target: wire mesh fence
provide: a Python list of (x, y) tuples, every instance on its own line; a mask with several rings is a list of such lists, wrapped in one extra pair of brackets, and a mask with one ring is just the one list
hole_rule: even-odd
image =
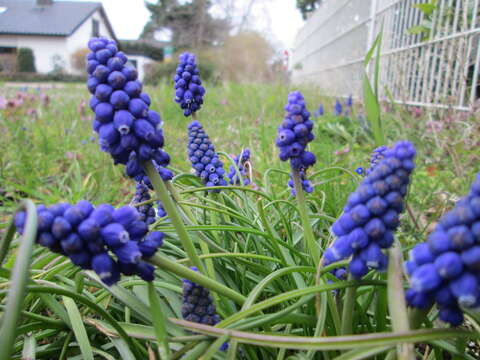
[[(292, 77), (295, 82), (311, 82), (317, 84), (328, 93), (336, 96), (361, 95), (361, 82), (365, 69), (363, 62), (366, 53), (373, 43), (376, 35), (383, 29), (383, 35), (380, 80), (381, 97), (391, 97), (397, 102), (421, 106), (446, 107), (468, 110), (480, 95), (479, 81), (480, 43), (479, 0), (396, 0), (326, 0), (310, 18), (297, 36), (292, 57)], [(366, 70), (372, 73), (373, 67)]]

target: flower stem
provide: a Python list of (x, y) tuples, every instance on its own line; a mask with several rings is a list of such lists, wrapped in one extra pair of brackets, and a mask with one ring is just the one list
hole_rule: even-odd
[(315, 241), (313, 231), (308, 214), (305, 198), (301, 182), (301, 179), (299, 171), (292, 169), (293, 178), (295, 191), (299, 209), (301, 219), (304, 230), (304, 237), (308, 250), (313, 257), (315, 265), (318, 265), (320, 258), (320, 251)]
[(198, 256), (194, 245), (188, 234), (178, 211), (169, 194), (164, 182), (159, 175), (151, 161), (143, 163), (147, 175), (150, 180), (172, 223), (192, 264), (197, 267), (200, 272), (205, 273), (203, 265)]
[[(387, 289), (389, 313), (390, 313), (392, 326), (394, 332), (408, 332), (410, 329), (408, 319), (407, 309), (403, 287), (402, 254), (398, 241), (397, 240), (389, 251), (388, 278), (388, 285)], [(415, 358), (413, 351), (413, 346), (410, 344), (404, 343), (397, 345), (397, 359), (405, 360)]]
[(160, 254), (157, 254), (147, 260), (159, 268), (173, 273), (183, 278), (186, 278), (209, 289), (227, 297), (232, 300), (241, 305), (245, 302), (246, 298), (241, 294), (210, 278), (175, 262)]
[[(355, 303), (356, 291), (357, 287), (353, 286), (346, 289), (344, 299), (345, 299), (342, 314), (341, 335), (347, 335), (352, 334), (353, 328), (353, 318)], [(349, 280), (353, 280), (351, 276), (349, 276)]]

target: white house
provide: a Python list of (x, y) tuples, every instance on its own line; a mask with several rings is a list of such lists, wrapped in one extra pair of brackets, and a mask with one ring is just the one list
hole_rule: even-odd
[[(14, 71), (15, 67), (16, 51), (20, 48), (31, 48), (34, 54), (36, 70), (40, 73), (47, 73), (57, 70), (72, 74), (81, 74), (85, 71), (74, 64), (73, 55), (77, 53), (81, 57), (81, 51), (86, 49), (88, 41), (92, 36), (103, 36), (117, 40), (116, 36), (101, 2), (58, 1), (50, 0), (0, 0), (0, 67), (5, 71)], [(131, 63), (139, 69), (139, 76), (142, 80), (144, 73), (143, 69), (144, 65), (152, 61), (150, 58), (136, 54), (131, 54)]]
[(85, 2), (42, 0), (23, 1), (19, 0), (0, 0), (0, 56), (9, 57), (4, 54), (15, 54), (17, 48), (29, 48), (33, 50), (35, 60), (36, 70), (41, 73), (47, 73), (60, 68), (69, 73), (80, 73), (81, 69), (76, 69), (73, 64), (72, 55), (79, 50), (85, 49), (90, 36), (104, 36), (115, 39), (115, 33), (100, 2)]

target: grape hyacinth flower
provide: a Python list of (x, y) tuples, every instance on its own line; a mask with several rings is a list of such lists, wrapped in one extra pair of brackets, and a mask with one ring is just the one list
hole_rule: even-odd
[(307, 144), (313, 140), (314, 136), (312, 132), (313, 126), (313, 122), (309, 119), (310, 115), (306, 107), (303, 95), (300, 92), (296, 91), (289, 94), (288, 99), (288, 103), (285, 107), (286, 115), (278, 129), (278, 135), (276, 140), (276, 144), (280, 151), (279, 156), (280, 160), (285, 161), (290, 160), (291, 168), (298, 171), (305, 170), (317, 161), (314, 154), (306, 150)]
[[(95, 271), (103, 282), (110, 286), (118, 281), (122, 273), (126, 275), (137, 275), (147, 281), (152, 281), (154, 277), (154, 267), (143, 260), (151, 257), (163, 243), (164, 234), (158, 231), (148, 232), (148, 226), (134, 207), (124, 206), (117, 209), (107, 204), (102, 204), (96, 207), (86, 200), (82, 200), (74, 205), (61, 203), (48, 207), (41, 205), (37, 206), (38, 226), (36, 242), (52, 251), (68, 257), (75, 265), (85, 269), (91, 269)], [(18, 212), (15, 217), (15, 225), (18, 232), (22, 235), (26, 217), (26, 212)]]
[(383, 145), (374, 149), (371, 155), (370, 166), (366, 171), (367, 175), (374, 170), (374, 169), (384, 157), (385, 152), (388, 150), (388, 147)]
[(164, 167), (169, 164), (170, 156), (163, 150), (164, 140), (160, 115), (149, 108), (151, 102), (149, 96), (142, 91), (143, 85), (138, 79), (138, 74), (135, 68), (126, 64), (128, 59), (123, 52), (118, 50), (116, 42), (105, 38), (93, 38), (88, 42), (88, 46), (91, 51), (87, 56), (87, 70), (88, 74), (87, 87), (91, 94), (90, 106), (95, 114), (93, 129), (99, 136), (99, 145), (103, 151), (110, 153), (115, 163), (126, 165), (126, 174), (132, 178), (143, 173), (142, 162), (154, 160), (158, 166)]
[(394, 240), (394, 232), (399, 224), (399, 214), (403, 211), (410, 175), (415, 166), (414, 161), (416, 153), (414, 146), (409, 141), (400, 141), (384, 153), (384, 158), (362, 181), (356, 191), (352, 193), (349, 197), (343, 213), (332, 226), (332, 232), (336, 238), (332, 245), (324, 253), (324, 265), (352, 257), (348, 269), (354, 278), (361, 278), (371, 269), (385, 270), (388, 259), (382, 250), (390, 248)]
[(351, 108), (353, 105), (353, 99), (352, 95), (349, 95), (345, 101), (345, 103), (346, 107)]
[[(307, 193), (312, 193), (313, 191), (313, 187), (311, 183), (307, 178), (306, 180), (305, 172), (300, 170), (299, 175), (300, 173), (300, 178), (303, 190)], [(292, 174), (290, 174), (290, 178), (288, 182), (288, 186), (291, 188), (291, 192), (292, 196), (296, 197), (296, 191), (294, 187), (294, 182)]]
[[(246, 148), (242, 150), (241, 154), (234, 157), (234, 161), (243, 179), (243, 185), (246, 186), (250, 184), (250, 180), (248, 176), (248, 170), (246, 166), (247, 162), (249, 162), (250, 158), (250, 149)], [(240, 179), (237, 175), (235, 167), (232, 164), (227, 175), (230, 180), (230, 185), (240, 185)]]
[[(160, 201), (157, 202), (158, 206), (156, 213), (154, 208), (153, 203), (149, 203), (138, 206), (137, 210), (140, 214), (140, 219), (148, 225), (155, 223), (156, 216), (161, 217), (165, 217), (166, 213)], [(145, 184), (141, 183), (136, 183), (136, 191), (134, 197), (132, 201), (132, 206), (146, 201), (151, 200), (149, 189)]]
[(324, 109), (323, 104), (320, 104), (317, 110), (314, 115), (317, 117), (323, 116), (324, 114)]
[[(220, 322), (220, 316), (217, 314), (215, 305), (208, 289), (187, 279), (182, 279), (183, 283), (183, 304), (181, 310), (183, 319), (192, 322), (214, 326)], [(220, 348), (221, 351), (225, 351), (228, 347), (228, 343), (224, 343)], [(191, 267), (190, 270), (198, 271), (197, 267)]]
[(179, 103), (181, 108), (184, 110), (184, 116), (188, 117), (198, 111), (203, 103), (203, 97), (205, 94), (205, 89), (202, 85), (202, 82), (200, 78), (199, 69), (197, 68), (195, 55), (185, 52), (179, 56), (179, 64), (176, 70), (176, 74), (174, 78), (176, 92), (175, 95), (175, 102)]
[(439, 310), (440, 319), (454, 326), (460, 325), (463, 321), (463, 315), (462, 308), (477, 310), (480, 308), (480, 281), (478, 275), (480, 267), (480, 173), (478, 173), (468, 195), (459, 201), (451, 211), (442, 216), (434, 231), (430, 234), (426, 242), (418, 244), (410, 251), (409, 260), (405, 262), (405, 269), (410, 278), (410, 288), (406, 293), (407, 300), (410, 306), (418, 308), (427, 308), (436, 303)]
[(365, 176), (365, 171), (363, 167), (357, 167), (355, 170), (355, 171), (358, 175)]
[(341, 103), (337, 97), (334, 107), (334, 115), (337, 116), (341, 116), (343, 112), (343, 107)]
[(227, 183), (223, 176), (225, 172), (222, 163), (219, 159), (218, 155), (215, 151), (215, 149), (208, 136), (205, 132), (200, 122), (193, 120), (188, 127), (188, 155), (191, 162), (192, 166), (195, 171), (197, 176), (202, 180), (205, 185), (209, 187), (218, 186), (226, 186)]

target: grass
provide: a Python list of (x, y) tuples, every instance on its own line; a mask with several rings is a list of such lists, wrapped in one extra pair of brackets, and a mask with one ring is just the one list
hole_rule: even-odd
[[(109, 288), (101, 284), (94, 273), (80, 271), (66, 260), (39, 247), (34, 247), (28, 286), (13, 348), (13, 358), (21, 358), (22, 351), (35, 354), (37, 358), (70, 358), (140, 359), (170, 352), (172, 358), (196, 359), (200, 358), (295, 359), (330, 359), (395, 358), (395, 346), (402, 343), (421, 343), (412, 350), (424, 358), (444, 359), (447, 353), (465, 359), (476, 358), (468, 343), (478, 338), (475, 319), (471, 318), (460, 330), (444, 328), (436, 322), (437, 310), (430, 311), (421, 330), (398, 331), (390, 319), (399, 315), (388, 306), (390, 297), (401, 295), (401, 288), (386, 290), (386, 286), (393, 281), (384, 274), (371, 273), (359, 282), (335, 280), (326, 267), (317, 278), (316, 261), (305, 246), (302, 219), (288, 187), (288, 165), (279, 161), (274, 141), (288, 93), (292, 89), (282, 85), (227, 84), (208, 88), (206, 102), (198, 117), (219, 152), (238, 155), (245, 146), (251, 149), (254, 187), (241, 187), (223, 191), (218, 196), (206, 195), (190, 171), (186, 155), (186, 128), (189, 123), (172, 100), (173, 89), (166, 85), (146, 89), (152, 99), (152, 108), (160, 112), (165, 124), (166, 147), (177, 175), (173, 184), (180, 194), (186, 228), (202, 261), (211, 268), (205, 284), (213, 283), (215, 303), (223, 320), (216, 330), (181, 321), (181, 271), (189, 262), (177, 232), (168, 219), (159, 219), (152, 227), (167, 233), (167, 239), (160, 255), (153, 260), (159, 267), (152, 287), (134, 277), (124, 277), (118, 286)], [(3, 234), (19, 200), (25, 197), (48, 205), (61, 201), (74, 202), (85, 198), (97, 204), (104, 202), (120, 205), (131, 202), (135, 186), (91, 138), (91, 112), (87, 105), (82, 111), (82, 101), (89, 103), (87, 91), (82, 87), (68, 85), (24, 98), (21, 106), (0, 110), (0, 131), (7, 140), (0, 142), (0, 228)], [(415, 242), (422, 241), (440, 215), (465, 193), (478, 168), (477, 134), (480, 124), (459, 115), (426, 113), (416, 118), (409, 109), (398, 106), (382, 113), (384, 132), (389, 145), (398, 139), (409, 139), (418, 147), (417, 165), (407, 198), (414, 217), (404, 215), (397, 237), (405, 253)], [(358, 116), (365, 111), (357, 103), (351, 116), (336, 117), (329, 113), (315, 120), (315, 138), (310, 147), (319, 160), (309, 175), (316, 188), (306, 199), (308, 217), (320, 249), (325, 249), (332, 240), (328, 228), (341, 212), (347, 197), (361, 179), (354, 171), (359, 166), (367, 167), (373, 142), (372, 135)], [(11, 272), (16, 259), (23, 254), (16, 237), (0, 272), (0, 311), (4, 310)], [(311, 113), (321, 101), (329, 108), (333, 100), (321, 96), (314, 88), (304, 88), (304, 93)], [(355, 336), (342, 335), (342, 322), (350, 318)], [(342, 311), (342, 296), (353, 293), (350, 303), (354, 311)], [(225, 354), (215, 350), (228, 339), (231, 347)], [(7, 97), (16, 97), (15, 91), (7, 90)], [(223, 156), (226, 168), (230, 160)], [(171, 319), (164, 324), (163, 316)], [(443, 121), (450, 115), (453, 121)]]

